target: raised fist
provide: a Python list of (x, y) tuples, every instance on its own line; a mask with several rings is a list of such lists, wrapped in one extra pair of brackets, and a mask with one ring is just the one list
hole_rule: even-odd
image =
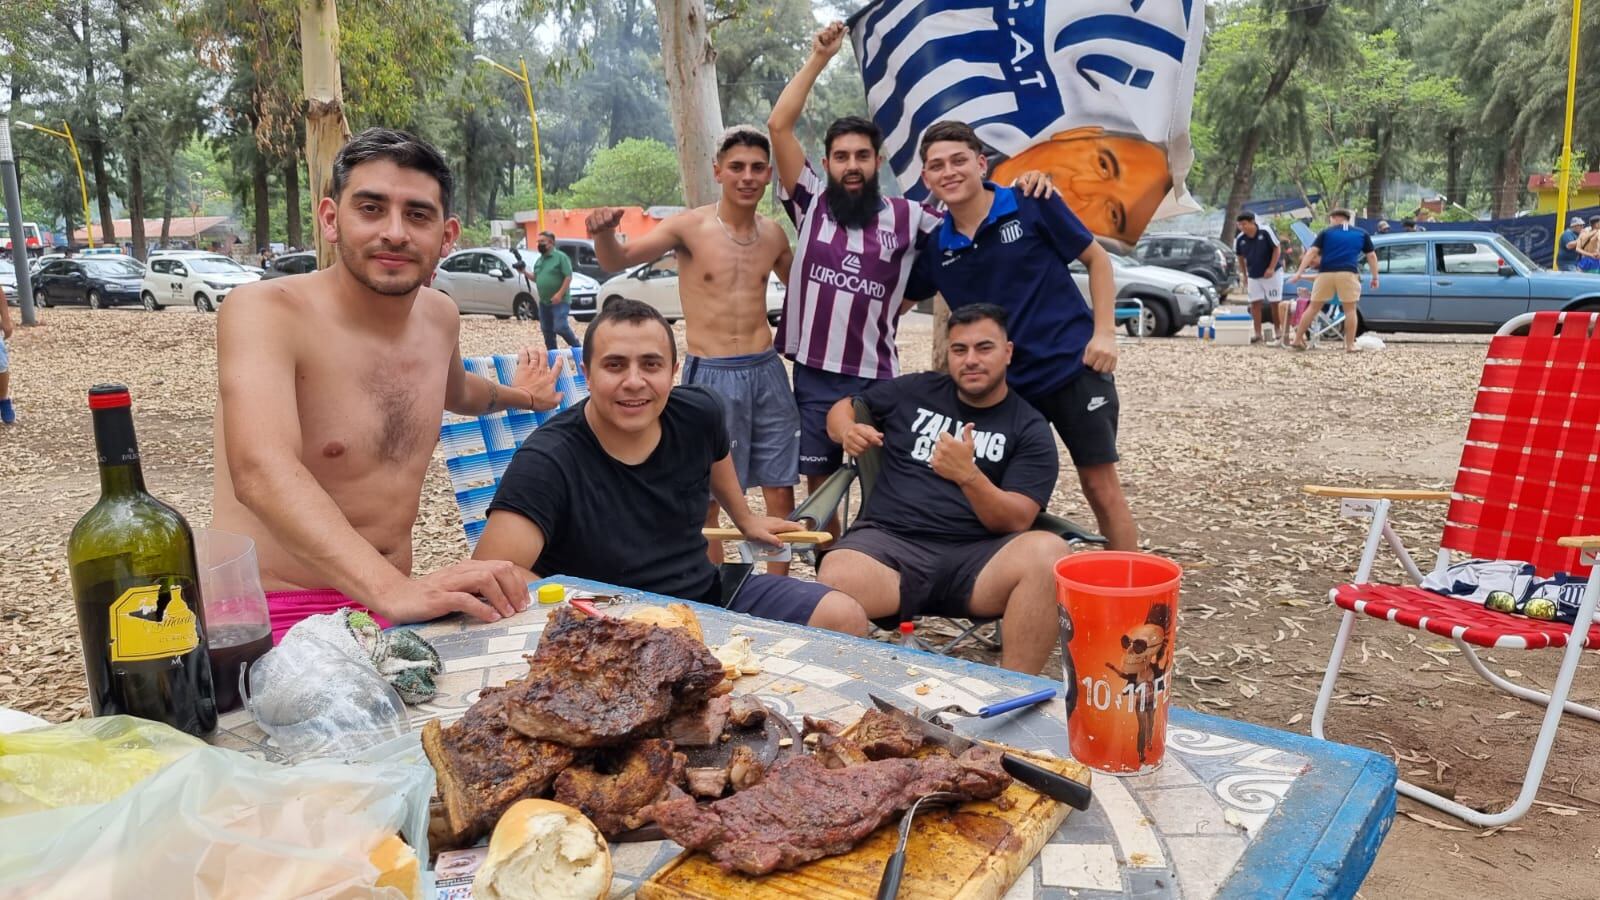
[(619, 208), (604, 207), (593, 210), (587, 218), (586, 223), (587, 231), (591, 236), (601, 232), (612, 231), (617, 227), (623, 217), (623, 210)]

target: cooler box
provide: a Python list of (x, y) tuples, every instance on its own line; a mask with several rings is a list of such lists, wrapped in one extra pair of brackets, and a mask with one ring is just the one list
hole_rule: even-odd
[(1233, 313), (1221, 312), (1214, 315), (1215, 329), (1215, 343), (1221, 345), (1249, 345), (1254, 332), (1252, 317), (1247, 313)]

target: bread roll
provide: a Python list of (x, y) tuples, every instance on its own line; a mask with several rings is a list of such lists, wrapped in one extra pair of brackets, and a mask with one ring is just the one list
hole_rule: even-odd
[(406, 897), (412, 900), (420, 900), (420, 865), (414, 850), (397, 835), (390, 835), (369, 854), (369, 860), (380, 872), (375, 886), (379, 888), (394, 888), (403, 892)]
[(646, 606), (625, 614), (626, 619), (669, 628), (683, 628), (698, 641), (704, 642), (704, 636), (700, 625), (692, 610), (686, 604), (675, 603), (664, 606)]
[(552, 801), (532, 799), (517, 802), (499, 819), (490, 841), (488, 853), (473, 882), (474, 900), (600, 900), (609, 894), (613, 872), (607, 843), (595, 825), (575, 809)]

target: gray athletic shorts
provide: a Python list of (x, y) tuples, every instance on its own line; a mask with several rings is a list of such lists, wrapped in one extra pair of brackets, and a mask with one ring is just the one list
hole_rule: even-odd
[(788, 487), (797, 483), (800, 445), (800, 414), (783, 365), (775, 349), (754, 354), (708, 358), (686, 355), (680, 383), (706, 386), (721, 398), (730, 440), (730, 450), (741, 487)]
[(4, 373), (8, 372), (9, 366), (9, 358), (4, 338), (0, 336), (0, 373)]

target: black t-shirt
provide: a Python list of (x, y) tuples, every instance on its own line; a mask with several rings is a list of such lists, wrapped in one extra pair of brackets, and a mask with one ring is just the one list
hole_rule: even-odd
[(514, 511), (536, 524), (545, 535), (545, 547), (531, 569), (543, 576), (563, 574), (686, 599), (717, 602), (717, 572), (707, 558), (703, 527), (710, 490), (711, 466), (729, 453), (729, 439), (720, 402), (705, 387), (673, 387), (662, 414), (660, 443), (648, 458), (638, 465), (628, 465), (611, 457), (600, 444), (585, 417), (586, 399), (533, 431), (512, 457), (489, 509)]
[(1003, 490), (1020, 493), (1046, 507), (1058, 476), (1059, 464), (1054, 437), (1044, 417), (1012, 390), (1000, 404), (980, 410), (960, 402), (955, 382), (947, 375), (925, 371), (875, 383), (860, 394), (884, 433), (883, 468), (860, 518), (898, 535), (958, 541), (980, 540), (995, 536), (981, 522), (960, 487), (931, 470), (929, 461), (940, 432), (959, 438), (968, 422), (974, 424), (975, 459), (982, 473)]

